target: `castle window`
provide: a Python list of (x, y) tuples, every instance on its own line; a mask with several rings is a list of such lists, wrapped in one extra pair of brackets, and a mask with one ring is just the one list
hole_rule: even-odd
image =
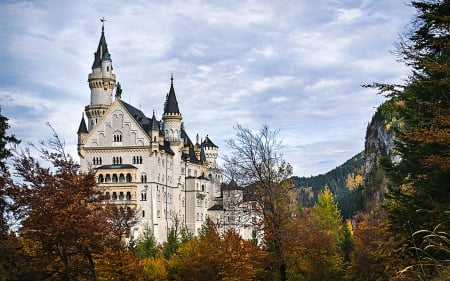
[(109, 72), (109, 66), (107, 66), (107, 72)]
[(111, 193), (107, 192), (105, 194), (105, 200), (110, 200), (111, 198), (110, 199), (110, 194)]
[(147, 195), (145, 191), (144, 190), (141, 194), (141, 201), (146, 201), (147, 199)]
[(131, 182), (132, 181), (132, 177), (131, 174), (128, 173), (126, 176), (126, 180), (127, 182)]
[(113, 174), (112, 178), (112, 182), (117, 183), (118, 182), (118, 178), (116, 174)]
[(110, 174), (106, 174), (105, 181), (107, 183), (111, 182), (111, 178)]
[(157, 210), (157, 218), (160, 218), (161, 214), (159, 213), (161, 213), (160, 210)]
[(101, 173), (98, 177), (98, 183), (103, 183), (104, 181), (103, 175)]
[(147, 178), (146, 174), (142, 174), (141, 177), (141, 181), (142, 183), (146, 183), (147, 182)]
[(145, 217), (145, 212), (146, 211), (142, 210), (142, 217)]
[(124, 194), (125, 193), (121, 192), (119, 194), (119, 200), (124, 200)]
[(133, 160), (132, 158), (133, 164), (142, 164), (142, 156), (133, 156)]
[(115, 132), (113, 135), (113, 142), (122, 142), (122, 134), (119, 132)]
[(114, 192), (113, 191), (112, 200), (117, 200), (117, 194), (118, 193)]
[(131, 192), (127, 192), (126, 195), (126, 200), (130, 201), (131, 199)]
[(125, 178), (124, 174), (120, 174), (119, 178), (119, 182), (125, 182)]
[(122, 164), (122, 157), (113, 157), (113, 165), (118, 165)]

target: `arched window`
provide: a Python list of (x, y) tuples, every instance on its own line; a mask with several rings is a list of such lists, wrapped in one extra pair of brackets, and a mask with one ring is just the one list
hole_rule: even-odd
[(147, 195), (145, 191), (144, 191), (142, 192), (141, 193), (141, 201), (146, 201), (147, 199)]
[(126, 176), (126, 182), (131, 182), (132, 181), (132, 177), (130, 173), (129, 172)]
[(113, 138), (113, 142), (122, 142), (122, 136), (121, 132), (117, 131), (115, 133), (114, 131)]
[(110, 200), (111, 198), (110, 194), (111, 193), (107, 192), (105, 194), (105, 200)]
[(142, 210), (142, 217), (145, 217), (145, 212), (146, 211)]
[(119, 177), (119, 182), (125, 182), (125, 178), (124, 174), (120, 174)]
[(117, 183), (118, 182), (118, 178), (116, 174), (113, 174), (112, 178), (112, 182)]
[(119, 200), (124, 200), (124, 194), (125, 193), (121, 192), (119, 194)]
[(129, 200), (127, 201), (131, 200), (131, 192), (128, 191), (126, 194), (126, 200)]
[(104, 179), (103, 174), (99, 174), (98, 179), (98, 183), (103, 183), (104, 181)]
[(117, 200), (117, 194), (118, 193), (114, 192), (113, 191), (112, 200)]
[(105, 181), (107, 183), (111, 182), (111, 178), (110, 174), (106, 174)]

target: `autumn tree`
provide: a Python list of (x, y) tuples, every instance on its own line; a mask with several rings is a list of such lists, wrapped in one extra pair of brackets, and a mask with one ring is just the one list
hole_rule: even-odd
[(386, 212), (382, 209), (378, 208), (373, 210), (369, 214), (358, 213), (354, 218), (355, 227), (354, 228), (354, 249), (351, 255), (351, 260), (349, 270), (349, 274), (353, 280), (358, 281), (395, 280), (396, 275), (402, 268), (398, 262), (396, 243), (389, 230), (389, 226)]
[[(385, 164), (390, 183), (386, 203), (391, 229), (402, 243), (402, 253), (408, 263), (414, 263), (419, 253), (411, 249), (422, 246), (424, 238), (420, 235), (411, 236), (416, 232), (422, 230), (432, 230), (439, 225), (443, 231), (448, 233), (450, 229), (449, 213), (450, 209), (450, 139), (450, 71), (450, 2), (439, 0), (411, 1), (411, 4), (418, 12), (408, 32), (401, 40), (397, 49), (400, 57), (413, 71), (404, 86), (374, 84), (396, 104), (395, 110), (400, 118), (399, 126), (395, 127), (396, 138), (394, 155)], [(427, 279), (436, 271), (433, 267), (426, 269), (418, 263), (416, 269), (421, 272), (423, 278)]]
[(250, 241), (243, 240), (241, 236), (232, 229), (221, 234), (216, 226), (211, 220), (207, 219), (201, 229), (199, 235), (186, 242), (181, 244), (178, 250), (172, 256), (168, 262), (169, 280), (219, 280), (223, 281), (256, 280), (262, 268), (261, 265), (264, 254), (263, 251)]
[[(41, 143), (42, 147), (35, 147), (43, 160), (51, 164), (47, 166), (30, 154), (30, 149), (20, 150), (14, 158), (14, 172), (20, 181), (9, 183), (6, 191), (12, 202), (12, 208), (16, 216), (21, 219), (19, 233), (21, 237), (33, 243), (40, 249), (36, 252), (45, 254), (47, 259), (56, 261), (53, 265), (51, 274), (69, 280), (73, 280), (81, 276), (94, 280), (98, 279), (93, 256), (103, 251), (100, 242), (104, 235), (105, 223), (101, 214), (103, 213), (99, 197), (99, 192), (95, 190), (95, 178), (93, 173), (84, 174), (80, 173), (78, 164), (65, 152), (63, 143), (55, 133), (52, 139)], [(36, 270), (43, 270), (46, 268), (36, 268)]]
[(325, 188), (318, 196), (318, 202), (313, 208), (304, 210), (294, 218), (294, 223), (290, 224), (289, 229), (289, 233), (291, 233), (285, 244), (288, 264), (288, 275), (290, 280), (344, 280), (344, 256), (342, 250), (342, 238), (344, 233), (342, 225), (342, 218), (333, 196), (329, 189)]
[(289, 179), (292, 173), (292, 167), (284, 161), (280, 152), (282, 147), (281, 142), (277, 139), (278, 131), (271, 131), (267, 125), (262, 126), (259, 132), (253, 132), (249, 129), (238, 124), (236, 127), (236, 134), (235, 138), (228, 140), (227, 144), (231, 150), (231, 156), (225, 158), (225, 172), (229, 179), (236, 182), (238, 185), (246, 188), (250, 198), (255, 203), (257, 215), (263, 220), (260, 226), (264, 234), (264, 244), (268, 252), (266, 268), (269, 275), (267, 278), (272, 279), (287, 280), (286, 265), (286, 259), (283, 250), (283, 242), (285, 233), (283, 233), (284, 225), (288, 223), (290, 218), (290, 211), (288, 207), (290, 200), (290, 190), (293, 185)]
[[(39, 146), (32, 145), (31, 147), (17, 151), (13, 158), (13, 165), (16, 181), (9, 181), (6, 186), (6, 193), (11, 203), (11, 209), (19, 223), (17, 227), (20, 238), (21, 247), (25, 253), (28, 267), (20, 270), (20, 280), (82, 280), (100, 280), (105, 279), (112, 280), (130, 280), (125, 273), (123, 278), (114, 278), (112, 270), (108, 271), (107, 265), (115, 264), (114, 270), (122, 270), (127, 273), (136, 272), (139, 268), (137, 258), (122, 243), (129, 231), (132, 224), (132, 216), (130, 211), (123, 212), (114, 205), (106, 205), (102, 200), (102, 192), (96, 186), (95, 172), (82, 173), (78, 164), (64, 150), (64, 144), (52, 128), (53, 134), (52, 138), (41, 142)], [(39, 155), (39, 160), (31, 153), (32, 148), (33, 153)], [(34, 277), (30, 279), (23, 274)]]

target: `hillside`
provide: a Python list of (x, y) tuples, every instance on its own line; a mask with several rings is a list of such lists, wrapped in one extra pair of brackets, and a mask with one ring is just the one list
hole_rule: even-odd
[(323, 190), (325, 186), (328, 186), (335, 196), (342, 214), (345, 219), (355, 214), (357, 210), (369, 210), (380, 204), (382, 200), (382, 194), (386, 191), (387, 183), (386, 176), (380, 164), (380, 160), (384, 157), (388, 157), (394, 146), (394, 139), (391, 128), (397, 122), (396, 117), (387, 112), (393, 112), (385, 109), (392, 105), (392, 102), (386, 102), (378, 108), (367, 127), (365, 141), (365, 150), (359, 153), (341, 165), (330, 171), (322, 175), (307, 177), (293, 177), (298, 190), (299, 200), (299, 204), (305, 207), (311, 207), (316, 203), (318, 194)]
[(328, 172), (322, 175), (307, 177), (293, 177), (299, 194), (299, 203), (305, 207), (311, 207), (316, 203), (318, 194), (327, 186), (335, 194), (340, 210), (345, 218), (351, 216), (354, 210), (359, 207), (360, 197), (363, 180), (364, 152), (360, 152), (343, 164)]

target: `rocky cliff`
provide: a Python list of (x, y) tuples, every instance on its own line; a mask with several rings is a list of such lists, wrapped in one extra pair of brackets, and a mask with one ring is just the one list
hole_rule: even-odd
[(380, 164), (380, 160), (384, 157), (389, 157), (394, 147), (394, 136), (392, 126), (395, 120), (388, 112), (384, 110), (387, 104), (382, 104), (377, 110), (368, 126), (366, 131), (364, 155), (365, 155), (363, 174), (364, 205), (366, 209), (371, 209), (382, 202), (383, 194), (387, 189), (387, 179), (385, 173)]

